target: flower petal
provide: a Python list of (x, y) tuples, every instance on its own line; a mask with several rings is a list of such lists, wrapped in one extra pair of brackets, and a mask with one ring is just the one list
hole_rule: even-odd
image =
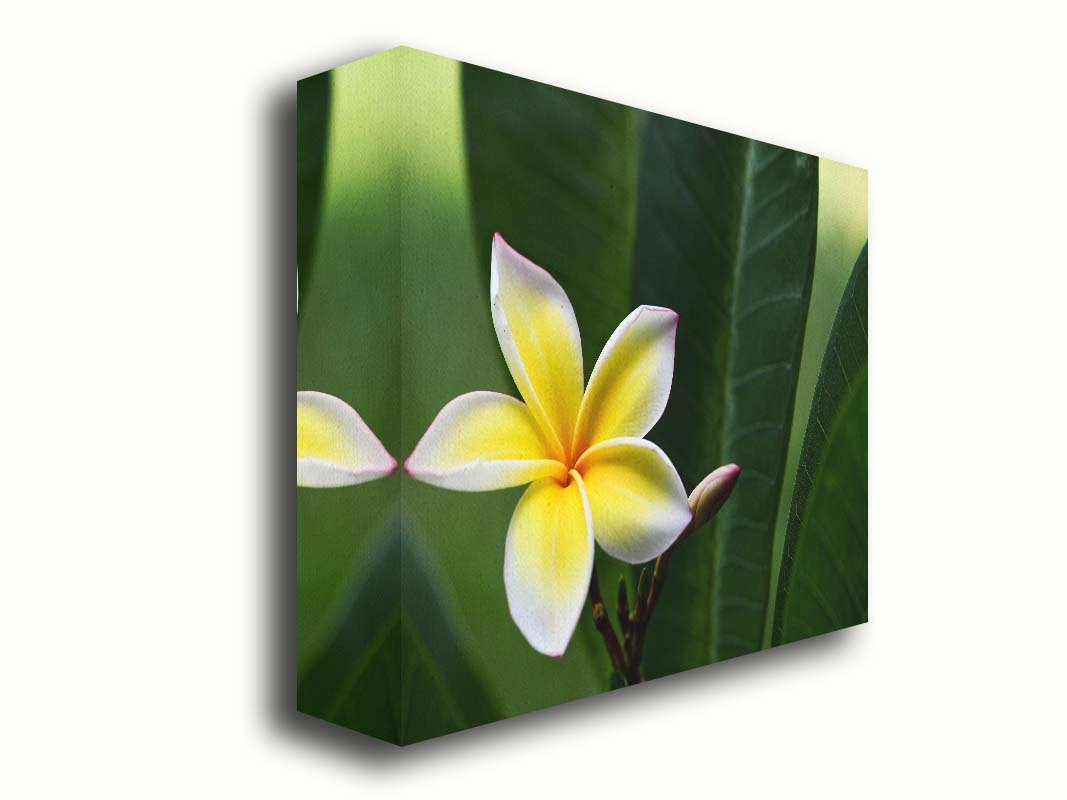
[(602, 442), (586, 451), (579, 460), (576, 469), (582, 476), (592, 516), (595, 539), (609, 555), (629, 563), (642, 563), (657, 557), (673, 543), (689, 523), (692, 516), (682, 482), (670, 461), (656, 445), (644, 439), (622, 438)]
[(552, 457), (542, 434), (526, 405), (512, 397), (494, 392), (480, 391), (462, 395), (447, 404), (433, 421), (405, 464), (406, 472), (418, 480), (445, 488), (466, 491), (483, 491), (521, 485), (550, 475), (565, 480), (566, 468)]
[(580, 453), (596, 443), (619, 437), (643, 437), (656, 423), (665, 409), (672, 384), (678, 315), (670, 309), (641, 305), (627, 316), (608, 340), (592, 371), (577, 423), (573, 453)]
[(562, 656), (574, 631), (584, 605), (593, 566), (594, 547), (589, 508), (580, 477), (572, 471), (572, 479), (566, 487), (551, 477), (531, 484), (520, 500), (511, 519), (505, 547), (504, 580), (511, 616), (530, 644), (541, 653), (552, 656)]
[(328, 394), (312, 391), (297, 392), (297, 485), (302, 487), (327, 488), (359, 484), (391, 474), (397, 468), (397, 463), (355, 410), (338, 398)]
[(545, 271), (511, 248), (499, 233), (493, 239), (490, 288), (493, 319), (500, 345), (517, 388), (548, 437), (557, 458), (565, 462), (582, 398), (584, 375), (579, 331), (572, 306), (561, 286)]

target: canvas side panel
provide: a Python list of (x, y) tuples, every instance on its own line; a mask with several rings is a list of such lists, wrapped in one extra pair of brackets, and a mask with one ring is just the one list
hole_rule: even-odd
[[(297, 389), (332, 393), (356, 409), (389, 452), (399, 457), (400, 320), (400, 189), (398, 179), (398, 53), (392, 50), (330, 71), (324, 88), (320, 76), (302, 84), (298, 100), (298, 132), (322, 132), (324, 143), (318, 160), (301, 150), (298, 167), (298, 256), (308, 263), (301, 265), (297, 359)], [(298, 707), (303, 712), (395, 742), (400, 733), (400, 617), (399, 478), (395, 475), (356, 486), (322, 490), (298, 489), (297, 572), (297, 661)]]
[[(507, 390), (507, 375), (499, 360), (469, 221), (459, 84), (459, 62), (401, 47), (402, 69), (399, 88), (400, 116), (402, 220), (401, 391), (398, 395), (402, 415), (401, 458), (406, 458), (444, 403), (459, 394), (476, 389)], [(472, 495), (452, 492), (421, 484), (404, 476), (402, 486), (402, 739), (407, 744), (500, 718), (486, 674), (490, 644), (507, 618), (506, 606), (488, 608), (474, 589), (501, 584), (499, 565), (503, 550), (503, 529), (496, 540), (476, 536), (478, 529), (470, 523), (487, 507), (504, 512), (511, 492)]]

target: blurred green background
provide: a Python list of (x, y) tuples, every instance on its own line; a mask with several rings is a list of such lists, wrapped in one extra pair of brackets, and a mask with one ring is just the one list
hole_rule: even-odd
[[(866, 620), (866, 401), (824, 402), (824, 428), (844, 406), (862, 410), (862, 476), (858, 475), (859, 410), (843, 436), (852, 447), (815, 497), (851, 497), (863, 506), (845, 523), (808, 524), (805, 507), (790, 508), (796, 474), (821, 474), (818, 449), (804, 445), (830, 339), (846, 341), (833, 321), (867, 234), (867, 172), (401, 47), (300, 82), (298, 93), (298, 388), (330, 392), (353, 405), (399, 461), (405, 459), (442, 405), (461, 393), (482, 389), (516, 394), (497, 344), (488, 307), (490, 235), (496, 230), (560, 281), (576, 307), (587, 375), (611, 331), (639, 302), (670, 306), (681, 313), (675, 381), (667, 413), (650, 436), (670, 455), (689, 489), (719, 464), (736, 460), (743, 478), (717, 523), (680, 547), (649, 637), (645, 675), (653, 677), (769, 646), (777, 604), (826, 604), (819, 567), (780, 570), (783, 552), (802, 560), (838, 536), (863, 545), (862, 613), (831, 613), (827, 629)], [(397, 476), (344, 490), (298, 490), (298, 705), (303, 711), (395, 741), (410, 742), (607, 690), (610, 665), (588, 613), (562, 659), (545, 658), (528, 645), (509, 617), (502, 578), (505, 532), (521, 490), (457, 494)], [(597, 554), (604, 596), (613, 597), (619, 579), (634, 583), (634, 569)], [(806, 575), (807, 599), (780, 585), (780, 575)], [(865, 367), (867, 344), (848, 339)]]

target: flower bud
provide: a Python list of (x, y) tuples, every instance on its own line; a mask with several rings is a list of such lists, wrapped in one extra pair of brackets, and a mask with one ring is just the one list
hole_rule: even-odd
[(737, 482), (741, 469), (735, 464), (729, 464), (718, 468), (707, 476), (693, 491), (689, 497), (689, 505), (694, 517), (689, 529), (695, 530), (713, 518), (721, 508), (732, 492)]
[(639, 618), (646, 607), (651, 581), (651, 575), (647, 566), (642, 569), (639, 576), (636, 593), (635, 604), (635, 613)]

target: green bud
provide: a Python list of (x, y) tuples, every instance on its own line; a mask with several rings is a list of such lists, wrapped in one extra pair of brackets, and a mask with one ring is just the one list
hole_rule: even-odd
[(646, 567), (641, 571), (637, 586), (635, 606), (639, 618), (647, 602), (651, 579), (649, 569)]

